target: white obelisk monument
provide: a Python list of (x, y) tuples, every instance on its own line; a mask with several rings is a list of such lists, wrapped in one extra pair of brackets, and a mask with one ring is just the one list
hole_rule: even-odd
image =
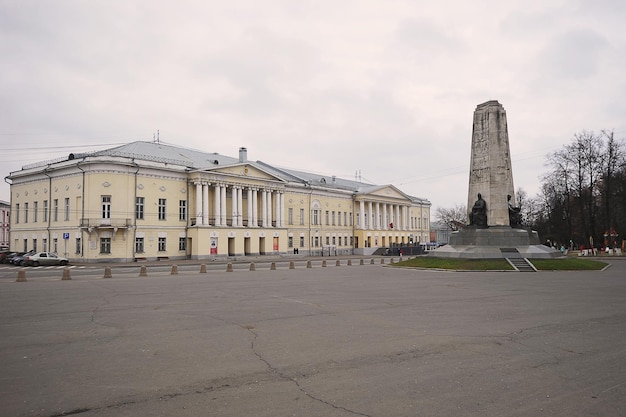
[(432, 252), (431, 256), (442, 257), (475, 258), (548, 258), (560, 256), (560, 252), (540, 244), (537, 232), (523, 227), (520, 218), (520, 208), (515, 206), (514, 186), (509, 145), (506, 111), (496, 99), (477, 105), (474, 113), (470, 162), (468, 201), (468, 226), (460, 230), (451, 233), (449, 245), (443, 246)]
[(509, 213), (507, 196), (510, 195), (513, 205), (515, 200), (506, 113), (503, 107), (498, 101), (493, 100), (478, 105), (474, 113), (470, 166), (468, 199), (467, 210), (472, 209), (479, 193), (486, 202), (487, 226), (509, 226)]

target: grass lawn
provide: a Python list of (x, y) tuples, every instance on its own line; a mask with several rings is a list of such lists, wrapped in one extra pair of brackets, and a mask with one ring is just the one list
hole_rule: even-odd
[(453, 270), (515, 270), (505, 259), (457, 259), (422, 257), (418, 257), (412, 259), (392, 264), (394, 266), (430, 268)]
[(600, 270), (607, 266), (607, 263), (588, 259), (572, 258), (566, 258), (564, 259), (535, 259), (531, 261), (538, 270)]
[[(469, 259), (422, 257), (418, 257), (412, 259), (392, 264), (394, 266), (456, 270), (515, 270), (505, 259)], [(534, 259), (530, 260), (538, 270), (600, 270), (607, 265), (605, 262), (575, 258), (566, 258), (562, 259)]]

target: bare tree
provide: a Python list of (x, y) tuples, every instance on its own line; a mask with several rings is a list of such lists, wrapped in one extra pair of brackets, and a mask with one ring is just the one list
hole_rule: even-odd
[(542, 179), (542, 207), (548, 233), (561, 241), (572, 239), (579, 244), (587, 244), (593, 237), (594, 245), (601, 241), (602, 233), (614, 229), (619, 233), (623, 233), (626, 201), (626, 187), (624, 183), (626, 172), (626, 144), (623, 139), (616, 139), (612, 131), (602, 131), (600, 135), (586, 131), (574, 135), (571, 142), (559, 150), (548, 155), (547, 164), (551, 169)]
[(449, 208), (437, 207), (435, 215), (436, 220), (444, 224), (452, 230), (458, 230), (467, 224), (468, 220), (468, 216), (466, 206), (457, 204), (453, 208)]
[(610, 230), (619, 222), (615, 214), (616, 210), (613, 210), (617, 196), (616, 177), (621, 168), (626, 161), (625, 156), (626, 152), (624, 143), (615, 139), (613, 131), (606, 131), (602, 130), (601, 135), (606, 141), (604, 144), (604, 149), (602, 161), (603, 165), (602, 174), (602, 182), (601, 186), (602, 192), (604, 211), (604, 226), (605, 230)]

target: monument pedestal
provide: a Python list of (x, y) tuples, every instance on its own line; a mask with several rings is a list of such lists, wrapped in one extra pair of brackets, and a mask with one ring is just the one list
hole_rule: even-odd
[(450, 237), (450, 244), (441, 247), (432, 252), (430, 256), (453, 258), (474, 258), (478, 259), (495, 258), (553, 258), (562, 256), (561, 252), (547, 246), (540, 244), (537, 232), (525, 229), (512, 228), (508, 226), (497, 226), (485, 228), (475, 228), (469, 227), (452, 233)]

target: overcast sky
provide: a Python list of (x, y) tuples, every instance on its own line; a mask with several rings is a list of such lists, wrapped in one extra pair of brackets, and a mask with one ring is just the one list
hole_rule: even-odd
[[(618, 138), (626, 137), (626, 1), (620, 0), (503, 0), (494, 1), (338, 0), (126, 1), (0, 0), (0, 164), (3, 177), (27, 164), (79, 152), (98, 150), (138, 140), (152, 140), (158, 128), (161, 142), (237, 157), (239, 146), (248, 147), (248, 159), (351, 179), (360, 171), (363, 182), (393, 184), (408, 194), (430, 199), (434, 208), (466, 204), (473, 114), (477, 104), (497, 99), (507, 112), (514, 182), (533, 196), (538, 192), (546, 154), (562, 147), (581, 131), (613, 130)], [(9, 185), (0, 182), (0, 200), (10, 201)]]

